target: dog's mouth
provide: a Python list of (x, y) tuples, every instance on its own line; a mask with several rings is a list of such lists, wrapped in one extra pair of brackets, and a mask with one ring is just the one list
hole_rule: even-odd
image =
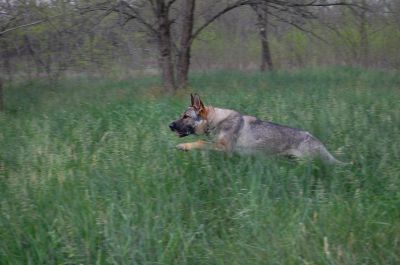
[(181, 137), (185, 137), (193, 133), (191, 130), (180, 130), (172, 129), (172, 130), (177, 136)]
[(189, 131), (174, 131), (177, 136), (181, 137), (185, 137), (191, 134)]

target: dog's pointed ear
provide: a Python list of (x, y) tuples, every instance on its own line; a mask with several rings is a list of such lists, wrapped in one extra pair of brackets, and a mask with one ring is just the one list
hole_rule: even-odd
[(192, 105), (195, 109), (199, 111), (203, 109), (204, 109), (204, 105), (199, 96), (196, 92), (194, 95), (194, 97), (191, 93)]
[(190, 94), (191, 98), (191, 106), (194, 106), (194, 97), (192, 93)]

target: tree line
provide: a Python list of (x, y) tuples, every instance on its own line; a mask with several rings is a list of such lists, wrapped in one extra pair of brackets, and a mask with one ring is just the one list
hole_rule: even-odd
[(0, 28), (1, 78), (10, 81), (16, 78), (44, 77), (55, 80), (62, 75), (70, 75), (79, 73), (124, 72), (153, 72), (160, 73), (163, 86), (168, 93), (187, 86), (189, 68), (193, 66), (198, 69), (237, 67), (251, 70), (257, 64), (262, 72), (279, 68), (314, 66), (332, 64), (358, 65), (366, 67), (400, 68), (399, 48), (400, 42), (400, 3), (395, 0), (223, 0), (54, 0), (47, 1), (34, 0), (1, 0), (0, 5)]

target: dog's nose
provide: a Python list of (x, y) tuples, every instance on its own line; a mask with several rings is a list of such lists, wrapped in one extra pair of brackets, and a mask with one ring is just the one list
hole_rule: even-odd
[(172, 122), (169, 126), (170, 129), (173, 130), (175, 129), (175, 124), (176, 126), (175, 122)]

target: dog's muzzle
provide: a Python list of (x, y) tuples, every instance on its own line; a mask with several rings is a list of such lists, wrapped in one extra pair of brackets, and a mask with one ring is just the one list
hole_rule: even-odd
[(183, 128), (185, 129), (180, 128), (179, 129), (176, 123), (177, 122), (171, 122), (173, 123), (169, 124), (169, 128), (173, 131), (177, 133), (176, 134), (180, 137), (184, 137), (189, 135), (195, 132), (193, 132), (193, 131), (188, 128)]
[(176, 124), (177, 123), (173, 122), (169, 124), (169, 128), (173, 131), (177, 130), (176, 129)]

